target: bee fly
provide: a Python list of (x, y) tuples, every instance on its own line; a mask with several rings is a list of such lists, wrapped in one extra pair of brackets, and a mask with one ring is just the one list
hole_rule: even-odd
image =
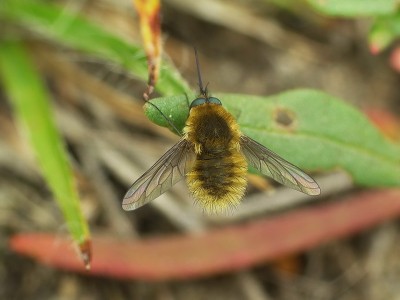
[(243, 197), (246, 189), (248, 164), (263, 174), (271, 177), (282, 184), (310, 195), (320, 195), (320, 188), (313, 179), (298, 168), (254, 140), (242, 134), (236, 121), (232, 115), (224, 109), (219, 99), (209, 95), (207, 89), (203, 87), (196, 50), (195, 52), (200, 92), (199, 97), (192, 101), (188, 118), (180, 141), (171, 148), (146, 172), (132, 185), (124, 197), (122, 206), (124, 210), (133, 210), (155, 199), (183, 178), (186, 177), (188, 188), (194, 199), (201, 204), (207, 213), (217, 213), (238, 205)]

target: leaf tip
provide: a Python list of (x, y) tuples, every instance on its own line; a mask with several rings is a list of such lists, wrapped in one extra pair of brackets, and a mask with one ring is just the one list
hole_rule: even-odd
[(80, 255), (83, 262), (86, 270), (89, 271), (90, 271), (91, 267), (92, 249), (91, 244), (91, 240), (88, 239), (79, 245), (79, 247)]

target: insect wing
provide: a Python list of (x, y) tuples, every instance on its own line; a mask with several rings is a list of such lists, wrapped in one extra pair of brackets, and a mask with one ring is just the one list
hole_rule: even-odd
[(193, 152), (191, 143), (184, 139), (183, 139), (170, 149), (147, 171), (132, 185), (124, 197), (122, 205), (124, 210), (133, 210), (140, 207), (161, 195), (185, 176), (193, 156)]
[(295, 166), (285, 160), (278, 155), (252, 139), (246, 136), (242, 136), (240, 142), (243, 153), (247, 159), (249, 164), (263, 174), (273, 178), (275, 180), (282, 184), (310, 195), (320, 195), (320, 189), (318, 185), (311, 177)]

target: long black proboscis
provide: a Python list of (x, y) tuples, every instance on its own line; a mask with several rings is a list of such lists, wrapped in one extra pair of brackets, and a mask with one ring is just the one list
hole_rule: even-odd
[(195, 56), (196, 65), (197, 69), (198, 79), (198, 84), (200, 89), (200, 93), (205, 96), (206, 96), (207, 93), (205, 88), (204, 90), (201, 74), (200, 67), (198, 56), (198, 53), (196, 48), (194, 48)]

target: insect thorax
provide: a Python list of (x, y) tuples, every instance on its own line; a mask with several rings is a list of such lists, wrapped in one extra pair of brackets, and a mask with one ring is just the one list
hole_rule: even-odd
[(237, 124), (232, 115), (225, 110), (222, 106), (208, 103), (191, 109), (189, 117), (186, 123), (185, 132), (187, 134), (188, 140), (194, 144), (196, 148), (201, 148), (202, 151), (209, 152), (215, 152), (223, 151), (226, 149), (236, 148), (240, 137), (240, 132)]

